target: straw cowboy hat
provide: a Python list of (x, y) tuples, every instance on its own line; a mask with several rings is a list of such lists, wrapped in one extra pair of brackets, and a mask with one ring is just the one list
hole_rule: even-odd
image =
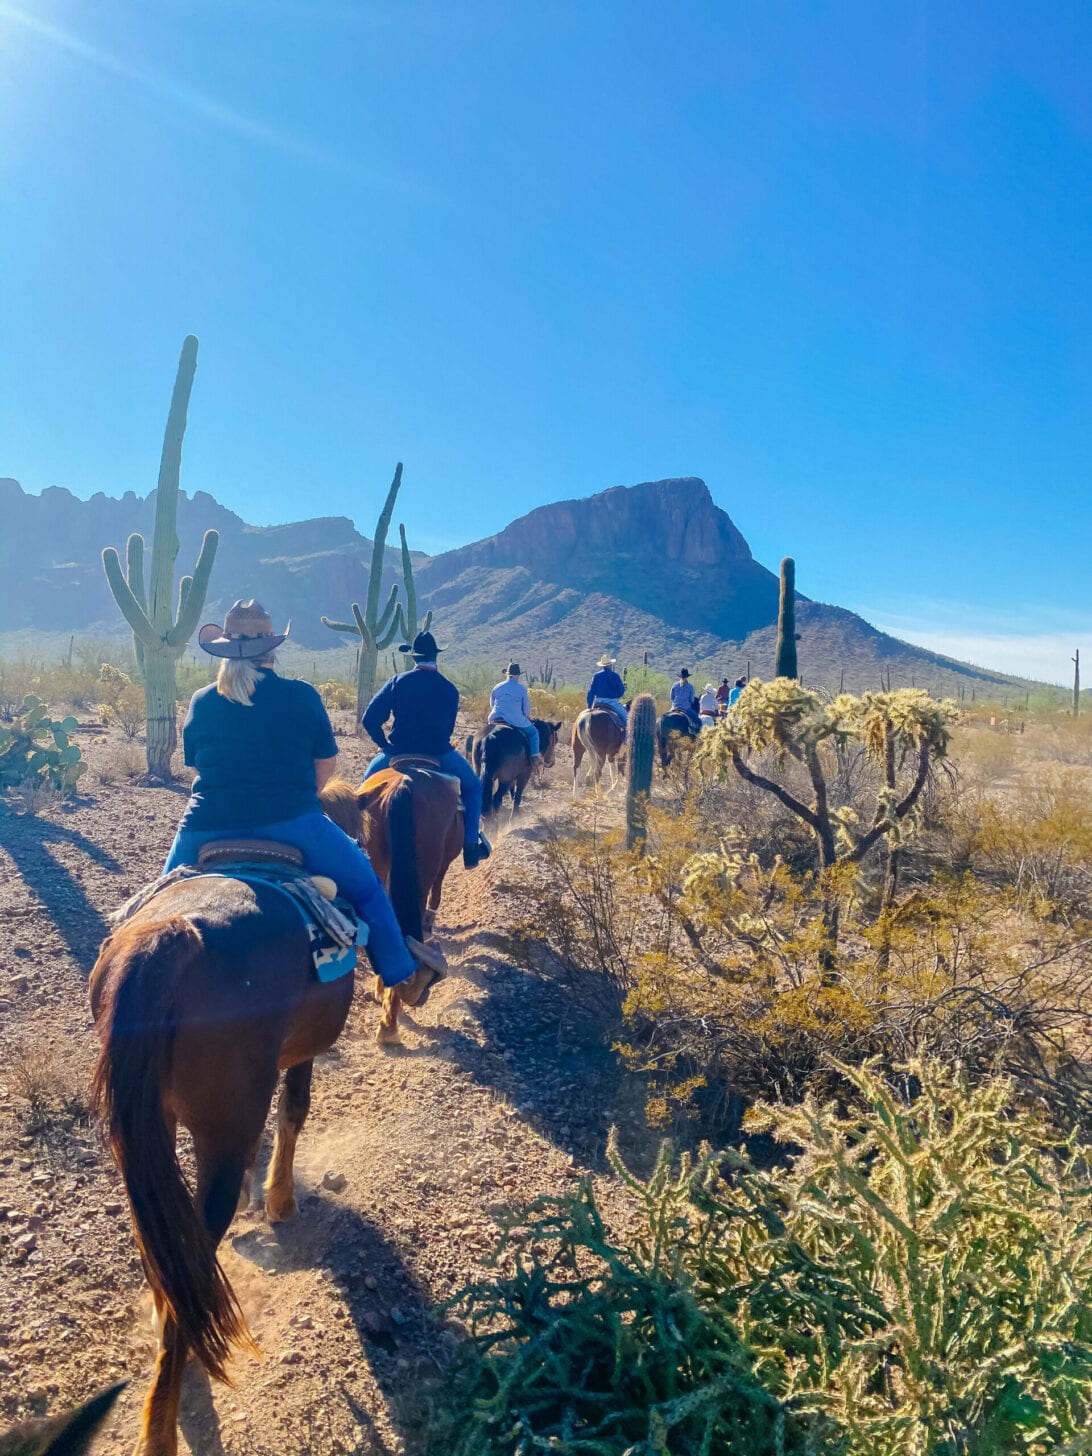
[(595, 665), (600, 668), (606, 668), (613, 667), (617, 661), (617, 658), (612, 657), (605, 653), (598, 661)]
[(716, 689), (714, 684), (710, 682), (707, 682), (702, 692), (709, 693), (715, 693)]
[(229, 611), (223, 628), (216, 624), (207, 624), (201, 627), (198, 636), (198, 643), (205, 652), (217, 657), (244, 660), (261, 659), (281, 645), (290, 633), (290, 622), (282, 634), (275, 634), (272, 619), (261, 604), (254, 600), (245, 601), (237, 600)]

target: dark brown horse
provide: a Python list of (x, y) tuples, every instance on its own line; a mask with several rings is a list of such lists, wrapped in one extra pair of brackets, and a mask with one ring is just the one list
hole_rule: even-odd
[(577, 793), (578, 771), (586, 754), (589, 761), (588, 776), (592, 779), (597, 797), (604, 767), (609, 765), (611, 777), (611, 791), (617, 784), (616, 761), (625, 744), (625, 733), (617, 715), (610, 709), (594, 707), (580, 713), (574, 723), (572, 733), (573, 767), (573, 798)]
[[(145, 1456), (176, 1456), (179, 1392), (185, 1364), (191, 1353), (211, 1376), (222, 1380), (232, 1346), (254, 1346), (240, 1307), (215, 1253), (248, 1185), (279, 1070), (285, 1070), (273, 1154), (265, 1186), (265, 1207), (271, 1220), (289, 1219), (296, 1211), (292, 1166), (296, 1142), (309, 1108), (313, 1058), (333, 1045), (344, 1025), (353, 993), (353, 974), (326, 985), (315, 980), (307, 933), (297, 910), (278, 888), (221, 877), (180, 881), (159, 893), (104, 941), (90, 979), (91, 1005), (103, 1044), (92, 1089), (128, 1194), (139, 1249), (155, 1304), (161, 1346), (144, 1413), (142, 1446)], [(192, 1196), (175, 1157), (175, 1134), (179, 1124), (191, 1131), (197, 1183)], [(401, 992), (412, 1005), (433, 973), (419, 970)]]
[[(483, 782), (483, 817), (489, 817), (499, 811), (508, 792), (513, 796), (512, 813), (517, 812), (532, 771), (528, 740), (524, 731), (502, 723), (497, 723), (466, 739), (466, 754)], [(553, 767), (561, 722), (554, 723), (546, 720), (533, 720), (539, 736), (539, 749), (546, 767)]]
[(687, 743), (697, 737), (699, 730), (687, 713), (673, 708), (661, 716), (658, 726), (657, 737), (661, 766), (665, 771), (672, 762), (680, 743)]
[[(447, 870), (461, 852), (463, 844), (463, 822), (457, 781), (434, 768), (402, 759), (401, 764), (371, 775), (357, 790), (343, 784), (326, 791), (326, 812), (352, 837), (361, 839), (377, 873), (386, 884), (402, 933), (422, 942), (432, 934)], [(399, 997), (376, 978), (375, 994), (384, 1011), (375, 1038), (382, 1044), (399, 1042), (397, 1017)]]

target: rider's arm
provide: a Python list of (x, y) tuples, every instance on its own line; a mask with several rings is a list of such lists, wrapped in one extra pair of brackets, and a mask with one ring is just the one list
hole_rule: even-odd
[(362, 725), (365, 731), (382, 752), (390, 747), (383, 727), (393, 711), (393, 686), (393, 677), (371, 700), (362, 717)]
[(592, 707), (596, 692), (595, 685), (598, 674), (592, 680), (587, 693), (587, 703), (588, 709)]
[(336, 756), (325, 758), (316, 758), (314, 762), (316, 782), (316, 787), (319, 791), (324, 787), (333, 775), (336, 768)]

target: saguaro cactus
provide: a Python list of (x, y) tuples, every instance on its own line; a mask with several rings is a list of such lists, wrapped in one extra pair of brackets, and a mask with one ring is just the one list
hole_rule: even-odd
[(798, 673), (795, 622), (795, 564), (793, 559), (787, 557), (781, 562), (778, 619), (778, 630), (775, 661), (775, 677), (797, 679)]
[(627, 848), (631, 849), (644, 842), (647, 830), (647, 810), (652, 778), (656, 740), (657, 712), (655, 699), (650, 693), (641, 693), (634, 698), (630, 707), (628, 733), (629, 737), (626, 774), (626, 812)]
[(219, 537), (215, 529), (205, 532), (193, 575), (182, 576), (178, 584), (177, 605), (174, 609), (174, 564), (178, 553), (177, 514), (181, 457), (189, 402), (196, 369), (198, 340), (190, 334), (183, 342), (162, 449), (157, 489), (149, 586), (146, 590), (144, 570), (145, 541), (136, 532), (128, 538), (124, 572), (117, 551), (110, 546), (102, 552), (104, 568), (113, 596), (133, 632), (136, 657), (142, 674), (146, 706), (148, 776), (163, 780), (171, 778), (171, 756), (176, 745), (176, 662), (183, 653), (202, 613)]
[[(375, 530), (366, 609), (362, 613), (358, 603), (352, 603), (353, 622), (335, 621), (323, 616), (321, 622), (333, 631), (358, 636), (360, 641), (357, 665), (357, 731), (360, 732), (359, 719), (375, 689), (379, 652), (389, 646), (405, 628), (402, 610), (397, 601), (397, 584), (393, 584), (385, 604), (380, 611), (381, 580), (387, 535), (402, 477), (403, 465), (399, 461)], [(404, 564), (408, 562), (408, 548), (404, 553)]]
[[(404, 641), (410, 644), (419, 631), (427, 631), (431, 628), (433, 613), (429, 609), (422, 623), (418, 624), (416, 594), (411, 561), (404, 524), (399, 524), (404, 588), (406, 600), (403, 615), (403, 622), (405, 630)], [(403, 668), (408, 669), (412, 664), (412, 659), (403, 654)]]

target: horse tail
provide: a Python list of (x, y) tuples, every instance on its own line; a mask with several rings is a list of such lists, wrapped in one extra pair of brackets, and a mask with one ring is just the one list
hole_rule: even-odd
[(404, 776), (399, 784), (392, 789), (388, 802), (388, 821), (391, 853), (389, 886), (392, 905), (402, 933), (423, 941), (421, 894), (418, 870), (413, 782), (409, 776)]
[(181, 915), (124, 927), (105, 941), (94, 972), (109, 988), (100, 1022), (103, 1044), (92, 1082), (92, 1103), (107, 1125), (111, 1147), (126, 1188), (143, 1265), (158, 1305), (175, 1321), (179, 1335), (211, 1377), (227, 1381), (225, 1367), (233, 1344), (253, 1344), (241, 1309), (216, 1256), (214, 1244), (197, 1211), (179, 1167), (172, 1137), (163, 1115), (162, 1098), (179, 1020), (178, 989), (181, 978), (205, 951), (199, 932)]

